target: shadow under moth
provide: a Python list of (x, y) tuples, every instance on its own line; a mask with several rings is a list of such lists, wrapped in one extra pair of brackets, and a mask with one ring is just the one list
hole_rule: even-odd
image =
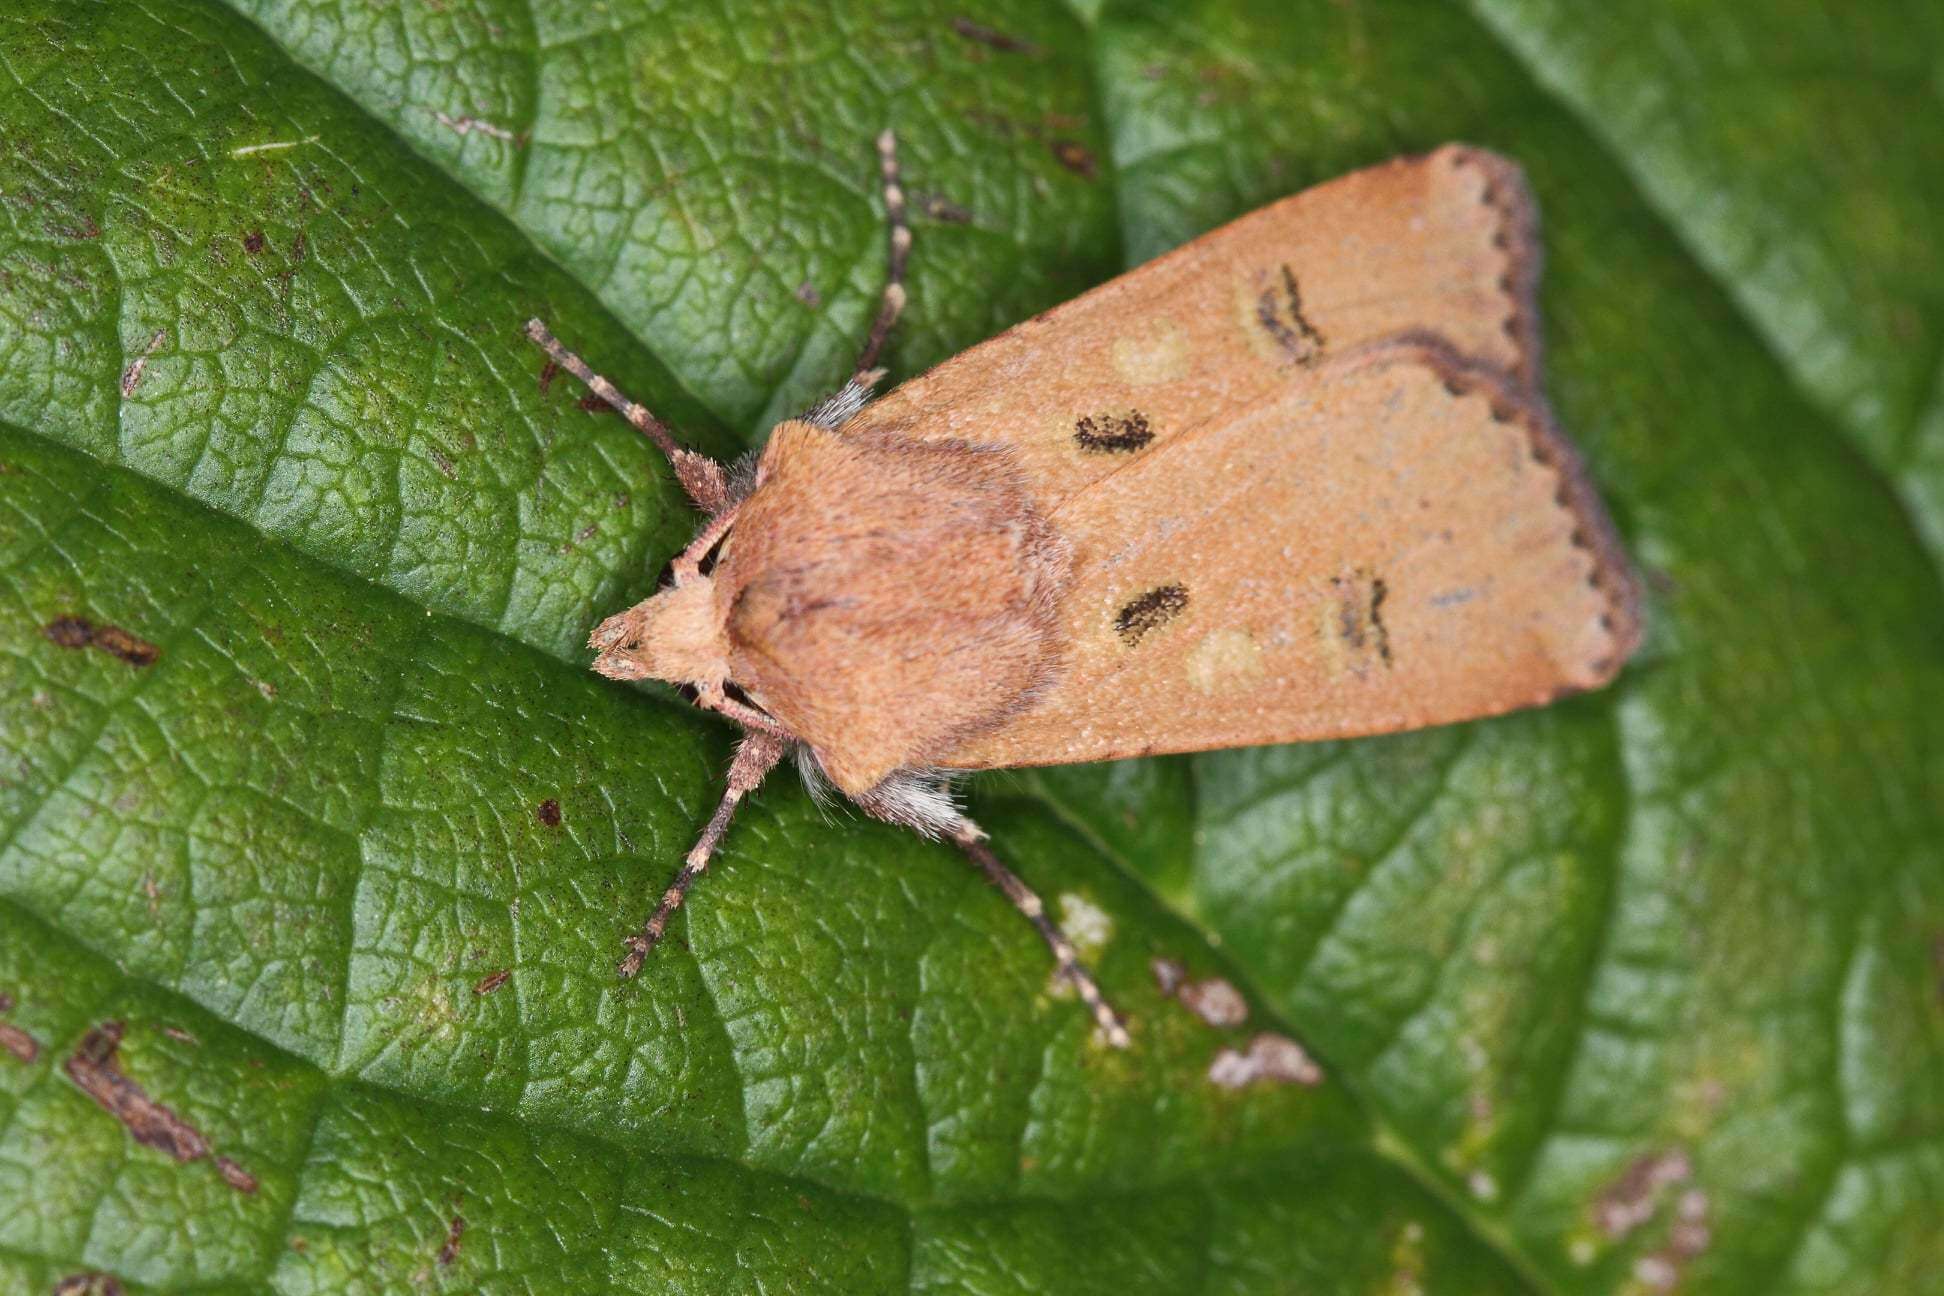
[(1455, 144), (1357, 172), (1265, 207), (963, 353), (873, 401), (877, 358), (905, 303), (904, 272), (912, 241), (891, 133), (877, 144), (889, 233), (888, 282), (853, 378), (822, 404), (774, 428), (759, 455), (735, 470), (677, 445), (669, 430), (531, 320), (528, 335), (660, 447), (706, 521), (654, 596), (599, 624), (594, 669), (617, 680), (668, 680), (744, 729), (720, 804), (618, 967), (634, 977), (721, 841), (739, 801), (790, 753), (819, 795), (834, 787), (869, 815), (954, 842), (1037, 928), (1109, 1044), (1125, 1047), (1129, 1031), (1034, 893), (1002, 863), (949, 793), (956, 772), (1386, 733), (1504, 713), (1607, 684), (1640, 641), (1637, 582), (1607, 516), (1542, 397), (1535, 292), (1539, 261), (1535, 207), (1518, 167), (1495, 154)]

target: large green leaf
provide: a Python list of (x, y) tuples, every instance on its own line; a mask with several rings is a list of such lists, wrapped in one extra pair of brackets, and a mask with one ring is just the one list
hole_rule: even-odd
[[(831, 0), (17, 2), (0, 19), (0, 1057), (0, 1289), (31, 1291), (99, 1272), (135, 1291), (1017, 1292), (1944, 1291), (1944, 597), (1944, 390), (1939, 21), (1925, 0), (1874, 0), (1838, 23), (1814, 3), (1472, 1), (1471, 8), (1310, 0), (838, 5)], [(1551, 389), (1650, 579), (1652, 640), (1615, 689), (1542, 712), (1406, 738), (1002, 776), (973, 789), (1002, 849), (1072, 919), (1093, 907), (1102, 980), (1138, 1026), (1131, 1052), (1100, 1047), (1027, 928), (948, 850), (817, 808), (783, 778), (761, 793), (647, 974), (620, 985), (612, 958), (707, 810), (728, 735), (660, 695), (607, 686), (583, 671), (586, 627), (642, 591), (694, 522), (646, 446), (542, 369), (519, 327), (537, 313), (706, 449), (730, 451), (840, 377), (882, 280), (870, 137), (894, 124), (920, 216), (910, 318), (891, 355), (906, 374), (1257, 203), (1358, 165), (1460, 136), (1518, 156), (1546, 209)], [(1298, 1037), (1323, 1064), (1323, 1084), (1216, 1085), (1210, 1064), (1265, 1029)], [(1214, 1028), (1156, 986), (1156, 958), (1248, 990), (1249, 1023)]]

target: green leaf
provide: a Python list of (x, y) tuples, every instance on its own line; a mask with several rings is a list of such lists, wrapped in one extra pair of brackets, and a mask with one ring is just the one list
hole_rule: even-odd
[[(1921, 0), (1824, 7), (1476, 0), (1466, 8), (1324, 0), (840, 5), (827, 0), (355, 3), (19, 0), (0, 16), (0, 1270), (7, 1291), (110, 1273), (129, 1291), (1528, 1292), (1944, 1292), (1944, 1173), (1944, 523), (1939, 21)], [(890, 354), (905, 375), (1263, 201), (1391, 154), (1467, 137), (1524, 163), (1547, 215), (1549, 385), (1650, 581), (1652, 640), (1614, 689), (1540, 712), (1415, 736), (998, 776), (973, 789), (999, 847), (1060, 910), (1106, 915), (1097, 965), (1138, 1032), (1129, 1053), (1099, 1046), (1028, 928), (948, 849), (817, 807), (782, 777), (757, 797), (646, 975), (623, 985), (611, 964), (712, 802), (728, 735), (663, 694), (615, 688), (584, 672), (587, 627), (645, 591), (695, 522), (649, 447), (541, 365), (519, 328), (537, 314), (703, 449), (730, 453), (842, 376), (884, 274), (870, 138), (896, 126), (918, 223), (910, 315)], [(1322, 1085), (1217, 1086), (1210, 1064), (1263, 1029), (1299, 1038), (1326, 1071)], [(1160, 992), (1154, 959), (1244, 988), (1250, 1023), (1217, 1029)]]

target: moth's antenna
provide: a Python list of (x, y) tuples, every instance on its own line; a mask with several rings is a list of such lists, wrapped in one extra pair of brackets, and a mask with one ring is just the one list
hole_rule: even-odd
[(721, 510), (729, 500), (724, 469), (715, 460), (678, 445), (667, 427), (641, 404), (626, 397), (607, 378), (594, 372), (580, 356), (564, 347), (537, 317), (526, 322), (525, 334), (547, 354), (552, 361), (584, 383), (592, 393), (622, 414), (628, 422), (655, 444), (668, 459), (678, 481), (699, 509), (712, 514)]
[(1127, 1048), (1131, 1041), (1124, 1021), (1104, 997), (1090, 971), (1082, 964), (1072, 943), (1047, 915), (1041, 898), (999, 860), (986, 843), (986, 834), (972, 821), (961, 814), (947, 830), (947, 835), (1033, 925), (1051, 950), (1059, 975), (1065, 976), (1092, 1013), (1098, 1027), (1112, 1047)]
[(639, 932), (626, 938), (627, 952), (616, 969), (624, 979), (634, 977), (663, 934), (668, 921), (707, 866), (725, 834), (741, 799), (756, 788), (787, 752), (789, 739), (761, 730), (749, 732), (739, 746), (728, 773), (723, 798), (660, 900), (658, 907)]
[(883, 196), (888, 224), (888, 273), (878, 313), (864, 347), (855, 363), (853, 380), (868, 389), (873, 383), (864, 379), (867, 372), (872, 370), (906, 302), (905, 271), (913, 237), (908, 221), (905, 195), (900, 184), (895, 134), (887, 128), (877, 139)]

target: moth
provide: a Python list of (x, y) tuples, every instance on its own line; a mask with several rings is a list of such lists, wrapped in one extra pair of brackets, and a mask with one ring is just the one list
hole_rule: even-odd
[(1535, 290), (1540, 262), (1535, 205), (1518, 167), (1501, 156), (1458, 144), (1357, 172), (1270, 205), (1003, 333), (873, 400), (879, 354), (903, 308), (912, 236), (891, 132), (876, 141), (889, 234), (887, 284), (852, 378), (828, 400), (774, 428), (759, 455), (730, 467), (677, 445), (667, 428), (530, 320), (529, 337), (658, 445), (705, 520), (658, 592), (593, 630), (594, 670), (617, 680), (667, 680), (744, 730), (718, 807), (618, 966), (634, 977), (717, 849), (739, 803), (789, 754), (819, 796), (835, 788), (870, 816), (954, 842), (1035, 927), (1108, 1042), (1125, 1047), (1129, 1032), (1036, 894), (1003, 864), (949, 792), (961, 772), (1396, 732), (1508, 712), (1607, 684), (1640, 641), (1638, 584), (1604, 509), (1542, 396)]

